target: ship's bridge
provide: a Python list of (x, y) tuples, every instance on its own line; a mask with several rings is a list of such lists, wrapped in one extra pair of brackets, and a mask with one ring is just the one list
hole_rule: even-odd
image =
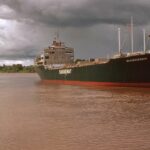
[(45, 49), (44, 50), (44, 59), (45, 59), (44, 61), (45, 65), (58, 64), (70, 64), (74, 62), (74, 49), (66, 46), (65, 45), (64, 43), (56, 40), (54, 40), (51, 46)]

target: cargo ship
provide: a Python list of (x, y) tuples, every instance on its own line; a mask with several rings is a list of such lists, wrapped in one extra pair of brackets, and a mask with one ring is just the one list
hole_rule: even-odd
[[(128, 86), (135, 87), (150, 87), (150, 51), (146, 50), (145, 33), (144, 31), (144, 50), (135, 52), (133, 50), (133, 38), (131, 38), (132, 52), (124, 53), (121, 52), (120, 41), (120, 30), (118, 27), (118, 54), (113, 56), (109, 59), (105, 59), (99, 58), (87, 60), (82, 60), (74, 61), (74, 49), (67, 46), (58, 39), (58, 37), (54, 39), (52, 45), (45, 49), (42, 54), (36, 57), (35, 62), (35, 66), (36, 70), (40, 77), (43, 82), (56, 83), (62, 84), (81, 85), (107, 86), (125, 86), (130, 87)], [(133, 37), (133, 34), (130, 35)]]

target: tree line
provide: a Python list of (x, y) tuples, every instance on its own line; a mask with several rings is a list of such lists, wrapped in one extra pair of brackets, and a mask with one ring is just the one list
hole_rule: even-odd
[(30, 65), (32, 66), (24, 66), (21, 64), (15, 64), (13, 65), (6, 65), (0, 66), (0, 72), (5, 73), (34, 73), (35, 71), (35, 70), (34, 66)]

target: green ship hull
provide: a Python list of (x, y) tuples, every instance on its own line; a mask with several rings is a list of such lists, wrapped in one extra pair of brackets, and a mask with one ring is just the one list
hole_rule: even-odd
[(36, 66), (36, 70), (40, 77), (43, 81), (52, 82), (62, 83), (67, 84), (77, 84), (88, 85), (104, 85), (135, 86), (150, 86), (150, 55), (149, 53), (145, 53), (145, 54), (126, 57), (123, 57), (111, 59), (108, 62), (99, 64), (94, 64), (82, 66), (67, 67), (54, 69), (46, 69), (43, 65), (39, 66)]

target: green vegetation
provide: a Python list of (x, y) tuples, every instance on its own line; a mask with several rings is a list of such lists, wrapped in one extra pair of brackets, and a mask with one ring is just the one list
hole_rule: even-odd
[(34, 73), (35, 71), (35, 70), (34, 66), (23, 66), (20, 64), (13, 64), (15, 65), (7, 66), (6, 65), (0, 66), (0, 73)]

